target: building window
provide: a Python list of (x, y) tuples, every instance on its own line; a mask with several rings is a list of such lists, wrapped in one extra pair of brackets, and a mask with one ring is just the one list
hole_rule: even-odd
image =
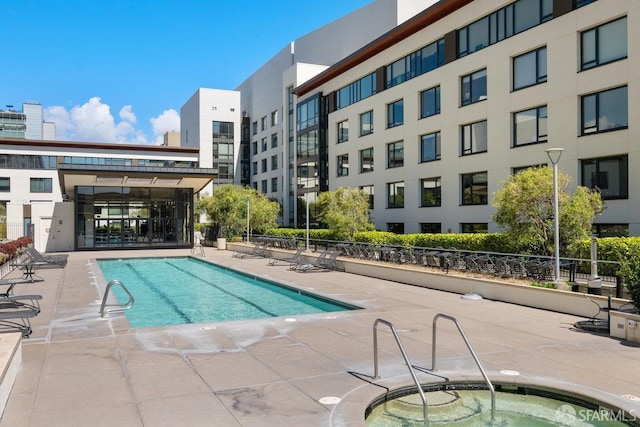
[(461, 223), (460, 225), (460, 229), (462, 233), (488, 233), (488, 224), (486, 223)]
[(349, 158), (348, 154), (345, 154), (337, 156), (337, 176), (348, 176), (349, 170)]
[(529, 169), (536, 168), (546, 167), (548, 165), (544, 164), (535, 164), (537, 165), (533, 165), (514, 167), (512, 169), (512, 174), (514, 175), (518, 173), (522, 172)]
[(461, 175), (462, 181), (462, 205), (486, 205), (488, 202), (487, 172), (479, 172), (475, 173), (465, 174)]
[(278, 124), (278, 111), (276, 110), (272, 112), (271, 113), (271, 126), (274, 126)]
[(627, 18), (624, 17), (581, 33), (581, 71), (613, 62), (618, 60), (627, 58)]
[(360, 136), (367, 135), (373, 133), (373, 111), (369, 111), (360, 115)]
[(271, 156), (271, 170), (276, 170), (278, 167), (278, 155), (275, 155)]
[(404, 182), (394, 182), (392, 183), (387, 183), (387, 208), (404, 208)]
[(581, 131), (582, 135), (619, 129), (624, 129), (628, 127), (628, 109), (627, 86), (621, 87), (583, 96), (581, 97), (582, 105)]
[(374, 72), (340, 89), (336, 93), (336, 109), (342, 109), (352, 104), (376, 94), (377, 82), (376, 73)]
[(234, 140), (234, 122), (228, 122), (212, 121), (213, 133), (213, 139), (227, 139)]
[(52, 178), (30, 178), (30, 192), (35, 193), (52, 193)]
[(397, 234), (404, 234), (404, 223), (392, 222), (391, 223), (387, 223), (387, 231), (390, 232)]
[(440, 114), (440, 85), (421, 92), (420, 95), (420, 118), (424, 118), (438, 114)]
[(440, 132), (437, 132), (425, 135), (422, 135), (420, 141), (420, 162), (427, 162), (441, 159), (441, 143)]
[(258, 173), (258, 165), (257, 161), (254, 161), (252, 164), (252, 173), (253, 175), (257, 175)]
[(385, 88), (387, 89), (439, 67), (444, 64), (444, 40), (441, 39), (410, 54), (386, 66), (385, 73), (386, 77)]
[(461, 77), (461, 105), (463, 106), (487, 99), (487, 86), (486, 77), (487, 79), (486, 69), (483, 69)]
[(261, 183), (261, 192), (265, 194), (266, 194), (268, 190), (267, 187), (267, 180), (262, 180)]
[(261, 150), (262, 152), (266, 151), (268, 147), (267, 144), (267, 138), (265, 137), (261, 139)]
[(429, 178), (421, 179), (421, 207), (436, 207), (441, 206), (441, 177), (436, 177), (434, 178)]
[(258, 125), (257, 121), (253, 121), (255, 122), (252, 122), (252, 134), (255, 135), (258, 133)]
[(391, 143), (387, 144), (387, 167), (390, 168), (402, 167), (404, 163), (403, 141), (398, 141)]
[(366, 185), (368, 186), (363, 186), (359, 188), (369, 195), (369, 209), (372, 210), (374, 209), (374, 186), (372, 185)]
[(590, 188), (599, 190), (603, 199), (628, 199), (628, 156), (621, 156), (582, 160), (581, 163), (581, 169), (582, 185)]
[(258, 153), (258, 145), (257, 141), (253, 141), (252, 144), (252, 154), (255, 155)]
[(547, 51), (546, 46), (513, 58), (513, 90), (517, 90), (539, 84), (547, 81)]
[(441, 233), (441, 223), (420, 223), (420, 232), (426, 234), (437, 234)]
[(273, 193), (278, 192), (278, 177), (275, 177), (271, 178), (271, 192)]
[(487, 151), (487, 120), (461, 126), (461, 156), (473, 154), (482, 153)]
[(261, 172), (263, 173), (267, 172), (267, 159), (265, 158), (263, 159), (261, 159)]
[(463, 57), (533, 27), (553, 18), (553, 0), (518, 0), (464, 27), (457, 31), (458, 47), (458, 57)]
[(403, 124), (404, 120), (404, 115), (403, 100), (399, 100), (394, 102), (387, 105), (387, 128), (395, 127)]
[(544, 142), (547, 142), (547, 107), (543, 106), (519, 112), (513, 114), (513, 124), (514, 128), (513, 143), (514, 147)]
[(1, 177), (0, 180), (0, 192), (9, 192), (11, 188), (10, 187), (10, 177)]
[(263, 131), (267, 128), (267, 117), (265, 116), (261, 118), (260, 123), (260, 130)]
[(278, 144), (278, 135), (277, 133), (273, 133), (271, 136), (271, 148), (277, 148)]
[(348, 121), (346, 120), (341, 122), (337, 123), (337, 143), (340, 143), (348, 141), (349, 137), (349, 130)]
[(374, 168), (374, 154), (373, 148), (368, 148), (360, 151), (360, 172), (362, 173), (369, 172), (373, 172)]

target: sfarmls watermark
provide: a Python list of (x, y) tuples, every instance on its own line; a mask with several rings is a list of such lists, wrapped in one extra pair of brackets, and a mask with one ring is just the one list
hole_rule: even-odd
[(581, 408), (577, 409), (573, 406), (568, 404), (564, 404), (557, 409), (555, 415), (556, 421), (565, 425), (570, 425), (576, 421), (587, 422), (603, 422), (614, 421), (626, 423), (627, 422), (634, 422), (638, 420), (638, 416), (640, 416), (640, 412), (633, 411), (626, 411), (618, 409), (614, 409), (600, 408), (595, 410), (591, 409)]

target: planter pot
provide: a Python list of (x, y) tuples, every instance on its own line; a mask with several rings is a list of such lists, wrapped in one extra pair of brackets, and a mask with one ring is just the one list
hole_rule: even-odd
[(216, 243), (217, 243), (216, 246), (218, 250), (226, 250), (226, 238), (217, 238)]

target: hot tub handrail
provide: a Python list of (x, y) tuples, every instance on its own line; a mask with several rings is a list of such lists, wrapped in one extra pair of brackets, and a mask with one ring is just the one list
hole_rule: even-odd
[(432, 330), (432, 371), (436, 371), (436, 330), (437, 320), (440, 318), (444, 318), (453, 322), (456, 326), (467, 347), (480, 371), (487, 385), (491, 392), (491, 418), (493, 423), (495, 416), (495, 408), (496, 394), (495, 389), (478, 358), (460, 324), (456, 318), (442, 313), (439, 313), (434, 316)]
[(428, 427), (428, 406), (426, 398), (412, 365), (402, 344), (395, 328), (391, 322), (379, 318), (375, 320), (373, 327), (373, 337), (374, 359), (374, 379), (379, 379), (378, 370), (378, 357), (377, 334), (377, 327), (379, 323), (381, 323), (389, 327), (393, 335), (415, 384), (422, 400), (423, 406), (424, 425)]
[(120, 286), (127, 295), (128, 295), (129, 299), (126, 303), (120, 306), (120, 310), (128, 310), (133, 306), (134, 302), (134, 297), (125, 286), (122, 282), (116, 279), (112, 279), (114, 280), (109, 281), (106, 287), (102, 301), (99, 314), (102, 319), (106, 313), (115, 310), (105, 310), (106, 304), (107, 299), (109, 295), (109, 292), (112, 286), (116, 285)]

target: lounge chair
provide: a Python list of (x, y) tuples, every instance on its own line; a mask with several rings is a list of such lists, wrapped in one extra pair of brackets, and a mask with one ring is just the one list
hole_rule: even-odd
[(249, 256), (263, 257), (267, 256), (268, 252), (266, 243), (262, 242), (258, 242), (249, 252), (245, 252), (237, 251), (232, 256), (238, 258), (243, 258)]
[(316, 263), (321, 262), (330, 254), (330, 250), (323, 250), (318, 257), (313, 260), (307, 260), (307, 257), (303, 258), (301, 257), (294, 261), (290, 265), (290, 270), (298, 271), (306, 265), (310, 266)]
[(39, 301), (43, 299), (41, 295), (18, 295), (12, 296), (0, 297), (0, 313), (4, 309), (23, 309), (21, 308), (28, 309), (35, 311), (37, 315), (41, 310)]
[(8, 308), (4, 309), (0, 309), (0, 333), (5, 333), (20, 332), (24, 338), (28, 337), (32, 332), (30, 321), (29, 319), (36, 316), (37, 312), (31, 309), (19, 309)]
[(32, 276), (29, 278), (20, 278), (4, 279), (0, 279), (0, 286), (8, 286), (5, 292), (0, 292), (0, 297), (7, 297), (12, 295), (14, 287), (19, 284), (25, 284), (39, 282), (44, 280), (41, 278), (35, 278)]
[(68, 259), (68, 255), (44, 255), (31, 246), (25, 252), (33, 262), (38, 263), (45, 263), (52, 264), (52, 268), (58, 267), (62, 268), (66, 266)]
[[(334, 270), (338, 269), (337, 262), (337, 257), (341, 253), (338, 251), (324, 251), (315, 261), (303, 264), (298, 267), (296, 271), (300, 272), (321, 271), (325, 271)], [(326, 254), (323, 256), (321, 255)]]
[(287, 262), (291, 265), (296, 264), (302, 255), (302, 252), (304, 252), (306, 248), (304, 247), (298, 247), (294, 255), (288, 258), (280, 257), (271, 257), (269, 260), (267, 265), (277, 265), (279, 261), (280, 262)]

